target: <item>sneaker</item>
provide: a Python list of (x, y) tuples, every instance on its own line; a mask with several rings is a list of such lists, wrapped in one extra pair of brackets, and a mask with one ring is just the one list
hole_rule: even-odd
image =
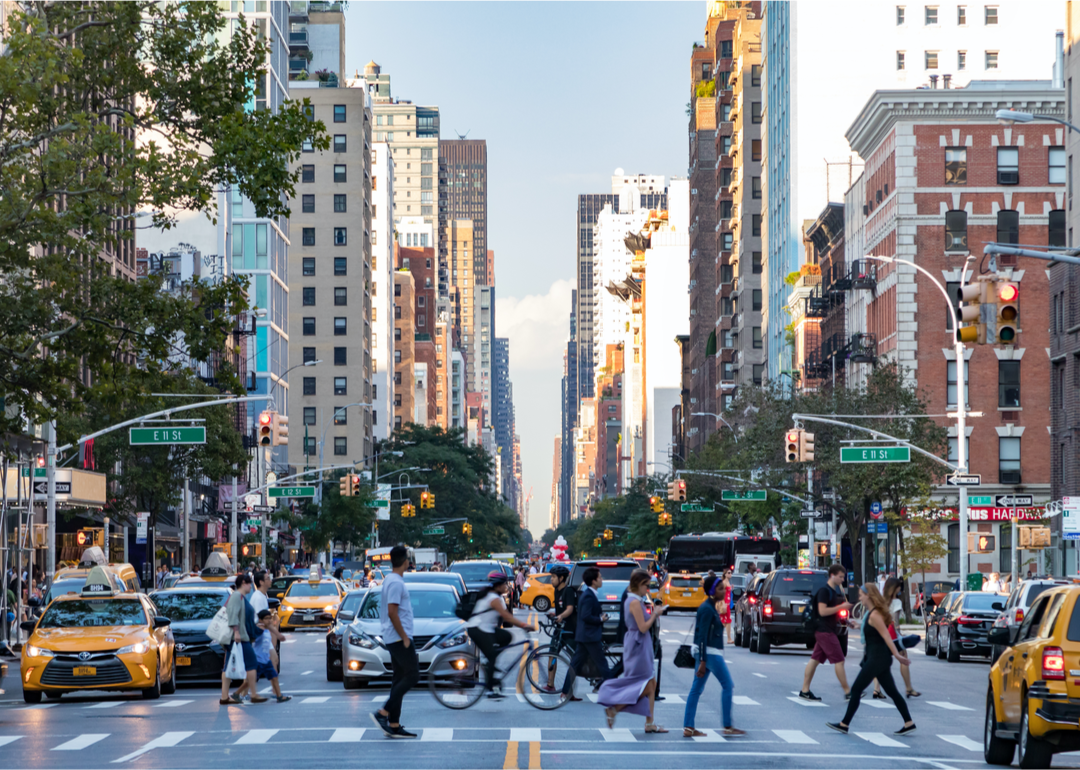
[(746, 735), (746, 731), (737, 728), (731, 727), (727, 727), (722, 730), (722, 734), (726, 736), (741, 736)]
[(396, 728), (391, 728), (390, 738), (418, 738), (417, 734), (405, 730), (403, 726), (400, 726)]
[(821, 701), (822, 699), (814, 694), (809, 690), (804, 692), (800, 691), (798, 695), (799, 698), (810, 701)]
[(371, 714), (372, 719), (387, 737), (394, 738), (394, 728), (391, 728), (389, 724), (388, 716), (385, 716), (378, 711)]
[(828, 727), (834, 730), (843, 734), (848, 734), (849, 730), (848, 728), (839, 723), (826, 723)]
[(894, 732), (894, 735), (904, 735), (909, 734), (915, 732), (917, 728), (916, 725), (913, 724), (909, 726), (904, 726)]
[(499, 690), (492, 690), (487, 693), (487, 698), (493, 700), (503, 700), (506, 696)]

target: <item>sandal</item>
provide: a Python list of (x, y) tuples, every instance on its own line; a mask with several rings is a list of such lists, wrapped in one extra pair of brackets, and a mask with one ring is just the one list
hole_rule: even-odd
[[(644, 730), (645, 733), (668, 733), (669, 731), (661, 726), (657, 725), (654, 723), (646, 723)], [(685, 729), (684, 732), (685, 735)]]
[(906, 693), (908, 698), (915, 698), (921, 696), (920, 692), (909, 689)]
[(609, 729), (613, 729), (617, 712), (614, 707), (607, 707), (604, 711), (606, 717), (607, 725)]
[(694, 728), (684, 727), (683, 737), (687, 738), (702, 737), (706, 737), (707, 734)]
[(873, 699), (878, 700), (885, 700), (886, 696), (882, 692), (878, 691), (874, 691), (873, 695)]
[(231, 695), (225, 699), (219, 699), (219, 705), (243, 705), (244, 701), (241, 699), (237, 698), (233, 695)]

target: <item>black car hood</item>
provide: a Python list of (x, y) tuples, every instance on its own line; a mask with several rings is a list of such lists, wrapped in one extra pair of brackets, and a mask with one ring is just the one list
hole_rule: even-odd
[(200, 635), (205, 635), (211, 620), (212, 619), (201, 619), (203, 620), (180, 621), (173, 621), (169, 626), (173, 633), (174, 637)]

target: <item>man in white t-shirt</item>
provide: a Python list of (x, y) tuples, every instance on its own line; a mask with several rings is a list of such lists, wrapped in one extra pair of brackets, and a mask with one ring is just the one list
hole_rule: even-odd
[(400, 723), (402, 701), (406, 693), (420, 681), (418, 656), (412, 642), (414, 617), (409, 590), (402, 576), (409, 566), (408, 550), (402, 544), (392, 547), (390, 554), (392, 571), (381, 584), (379, 612), (382, 641), (390, 655), (393, 666), (393, 678), (390, 693), (383, 707), (372, 714), (372, 718), (388, 738), (416, 738), (417, 734), (406, 731)]

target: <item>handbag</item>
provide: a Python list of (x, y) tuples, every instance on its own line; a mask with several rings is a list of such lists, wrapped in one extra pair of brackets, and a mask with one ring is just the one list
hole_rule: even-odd
[(690, 669), (696, 668), (697, 664), (694, 657), (692, 644), (686, 644), (686, 638), (692, 639), (696, 628), (696, 617), (695, 622), (679, 647), (673, 661), (674, 664), (677, 668)]
[(209, 638), (221, 645), (226, 645), (232, 642), (233, 634), (232, 630), (227, 621), (227, 609), (223, 605), (215, 615), (208, 626), (206, 633)]
[(232, 645), (228, 661), (225, 672), (226, 676), (234, 680), (241, 680), (245, 679), (246, 671), (241, 643), (237, 643)]

